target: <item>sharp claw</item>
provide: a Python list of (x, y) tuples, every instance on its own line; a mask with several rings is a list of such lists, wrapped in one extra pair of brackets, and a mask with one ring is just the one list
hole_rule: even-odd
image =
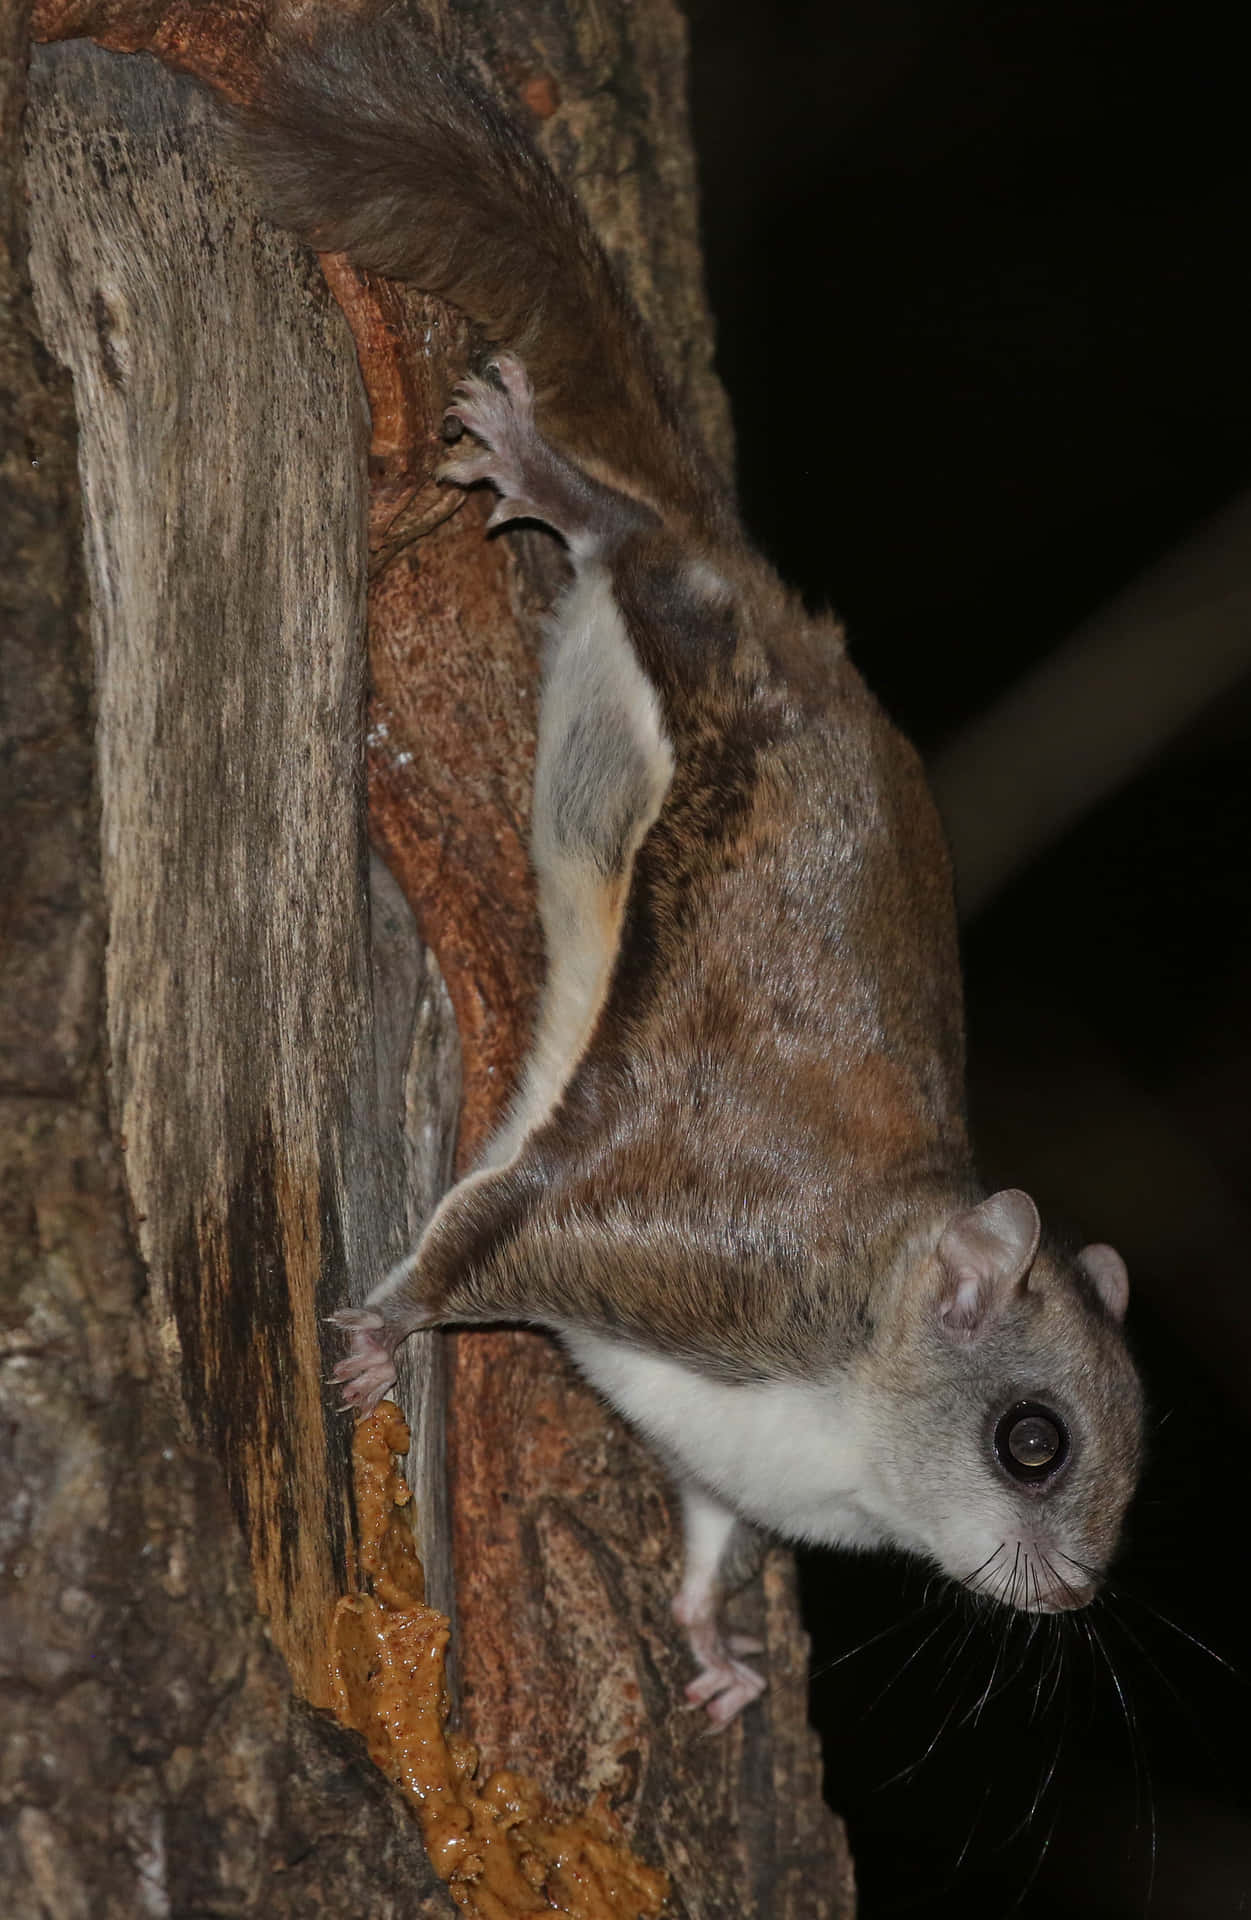
[(533, 389), (522, 362), (513, 355), (505, 353), (498, 356), (490, 365), (497, 374), (504, 389), (515, 402), (527, 407), (533, 398)]
[(333, 1384), (346, 1384), (357, 1380), (363, 1375), (373, 1370), (377, 1363), (373, 1356), (363, 1356), (351, 1355), (337, 1363), (329, 1377)]
[(367, 1411), (378, 1403), (387, 1393), (394, 1384), (394, 1376), (373, 1382), (361, 1381), (343, 1386), (341, 1396), (343, 1406)]

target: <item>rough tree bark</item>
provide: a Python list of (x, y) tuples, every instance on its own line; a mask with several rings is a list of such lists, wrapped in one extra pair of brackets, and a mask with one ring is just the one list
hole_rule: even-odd
[[(484, 542), (481, 514), (433, 488), (440, 404), (470, 345), (455, 314), (303, 253), (263, 225), (214, 159), (207, 97), (167, 67), (245, 93), (264, 21), (259, 7), (46, 0), (27, 120), (35, 314), (26, 288), (18, 146), (26, 21), (11, 11), (6, 66), (3, 338), (6, 825), (4, 998), (0, 1026), (5, 1472), (6, 1902), (15, 1914), (433, 1914), (451, 1910), (392, 1791), (326, 1715), (322, 1649), (333, 1598), (354, 1580), (355, 1537), (345, 1430), (319, 1388), (329, 1360), (319, 1317), (409, 1243), (452, 1166), (472, 1158), (509, 1089), (541, 965), (525, 851), (539, 614), (560, 564), (548, 542)], [(505, 1334), (413, 1343), (399, 1394), (418, 1431), (410, 1468), (432, 1596), (455, 1611), (462, 1716), (488, 1767), (520, 1765), (568, 1803), (604, 1790), (642, 1854), (670, 1869), (674, 1915), (836, 1916), (852, 1911), (842, 1831), (822, 1806), (789, 1561), (774, 1555), (743, 1613), (768, 1639), (766, 1705), (716, 1742), (674, 1708), (686, 1664), (667, 1612), (679, 1556), (673, 1512), (658, 1472), (543, 1340)], [(466, 6), (469, 42), (532, 114), (622, 260), (716, 446), (727, 452), (698, 281), (680, 22), (665, 0), (580, 7), (551, 0), (504, 18)]]

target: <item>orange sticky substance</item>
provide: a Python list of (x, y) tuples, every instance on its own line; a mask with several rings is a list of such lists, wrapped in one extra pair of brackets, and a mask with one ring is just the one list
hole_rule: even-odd
[(331, 1702), (340, 1722), (362, 1733), (375, 1764), (399, 1785), (417, 1815), (430, 1859), (463, 1912), (480, 1920), (515, 1920), (515, 1916), (557, 1912), (578, 1920), (658, 1920), (668, 1894), (667, 1876), (635, 1860), (612, 1813), (598, 1802), (581, 1815), (565, 1818), (548, 1806), (534, 1781), (513, 1772), (499, 1771), (482, 1787), (476, 1783), (477, 1755), (470, 1741), (446, 1729), (449, 1703), (444, 1664), (450, 1622), (424, 1603), (424, 1578), (410, 1522), (411, 1495), (397, 1461), (409, 1449), (409, 1429), (395, 1404), (385, 1401), (356, 1426), (354, 1460), (362, 1576), (367, 1589), (339, 1600), (332, 1623), (329, 1657)]

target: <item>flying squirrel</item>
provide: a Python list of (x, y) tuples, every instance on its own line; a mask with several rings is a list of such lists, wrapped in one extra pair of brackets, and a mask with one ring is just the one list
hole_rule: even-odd
[(1129, 1283), (1121, 1256), (1101, 1243), (1071, 1255), (1045, 1238), (1031, 1197), (979, 1184), (966, 1129), (962, 995), (948, 849), (917, 757), (864, 686), (836, 622), (810, 614), (748, 542), (728, 488), (672, 394), (655, 346), (577, 199), (498, 100), (411, 19), (388, 14), (369, 24), (340, 20), (278, 45), (228, 137), (272, 217), (311, 243), (454, 303), (489, 342), (489, 358), (453, 390), (446, 417), (464, 436), (440, 477), (499, 495), (490, 525), (540, 521), (566, 544), (572, 576), (550, 617), (533, 796), (533, 854), (548, 961), (544, 994), (517, 1096), (480, 1164), (444, 1196), (411, 1256), (340, 1322), (352, 1344), (335, 1373), (347, 1404), (366, 1410), (393, 1384), (395, 1349), (414, 1329), (517, 1321), (552, 1330), (599, 1392), (644, 1436), (672, 1472), (683, 1506), (687, 1557), (674, 1608), (699, 1667), (686, 1695), (722, 1726), (765, 1687), (745, 1645), (722, 1632), (719, 1606), (754, 1534), (848, 1548), (903, 1548), (988, 1600), (1035, 1614), (1085, 1606), (1112, 1558), (1139, 1468), (1143, 1402), (1122, 1332)]

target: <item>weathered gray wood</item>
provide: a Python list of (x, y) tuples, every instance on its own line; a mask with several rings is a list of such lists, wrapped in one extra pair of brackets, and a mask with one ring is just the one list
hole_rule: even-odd
[[(112, 1093), (160, 1344), (179, 1375), (179, 1402), (222, 1462), (275, 1638), (313, 1700), (327, 1616), (352, 1562), (345, 1476), (346, 1423), (329, 1412), (320, 1386), (336, 1348), (323, 1315), (386, 1268), (410, 1242), (414, 1221), (403, 1117), (412, 1095), (404, 1069), (390, 1074), (391, 1112), (379, 1107), (362, 797), (366, 414), (349, 333), (307, 255), (258, 222), (213, 155), (207, 97), (152, 63), (73, 42), (40, 51), (33, 66), (30, 122), (32, 266), (45, 337), (73, 372), (79, 414), (96, 684)], [(420, 975), (389, 982), (388, 1038), (409, 1056)], [(440, 1430), (428, 1342), (409, 1360), (408, 1406)], [(453, 1070), (434, 1129), (443, 1139), (458, 1087)], [(427, 1198), (445, 1173), (443, 1147), (426, 1175)], [(435, 1488), (417, 1485), (420, 1512), (436, 1512)], [(417, 1447), (427, 1470), (439, 1461), (435, 1439)]]
[(22, 6), (5, 11), (0, 36), (0, 476), (0, 752), (4, 943), (0, 961), (0, 1505), (0, 1645), (4, 1762), (0, 1794), (0, 1907), (14, 1920), (136, 1920), (136, 1916), (232, 1915), (237, 1920), (300, 1920), (365, 1913), (387, 1920), (451, 1914), (411, 1824), (355, 1742), (293, 1698), (288, 1676), (257, 1617), (253, 1582), (218, 1467), (182, 1431), (148, 1319), (149, 1281), (135, 1244), (133, 1204), (110, 1118), (102, 1024), (106, 921), (93, 760), (93, 691), (70, 382), (43, 348), (25, 281), (21, 178), (10, 133), (20, 121), (26, 21)]

